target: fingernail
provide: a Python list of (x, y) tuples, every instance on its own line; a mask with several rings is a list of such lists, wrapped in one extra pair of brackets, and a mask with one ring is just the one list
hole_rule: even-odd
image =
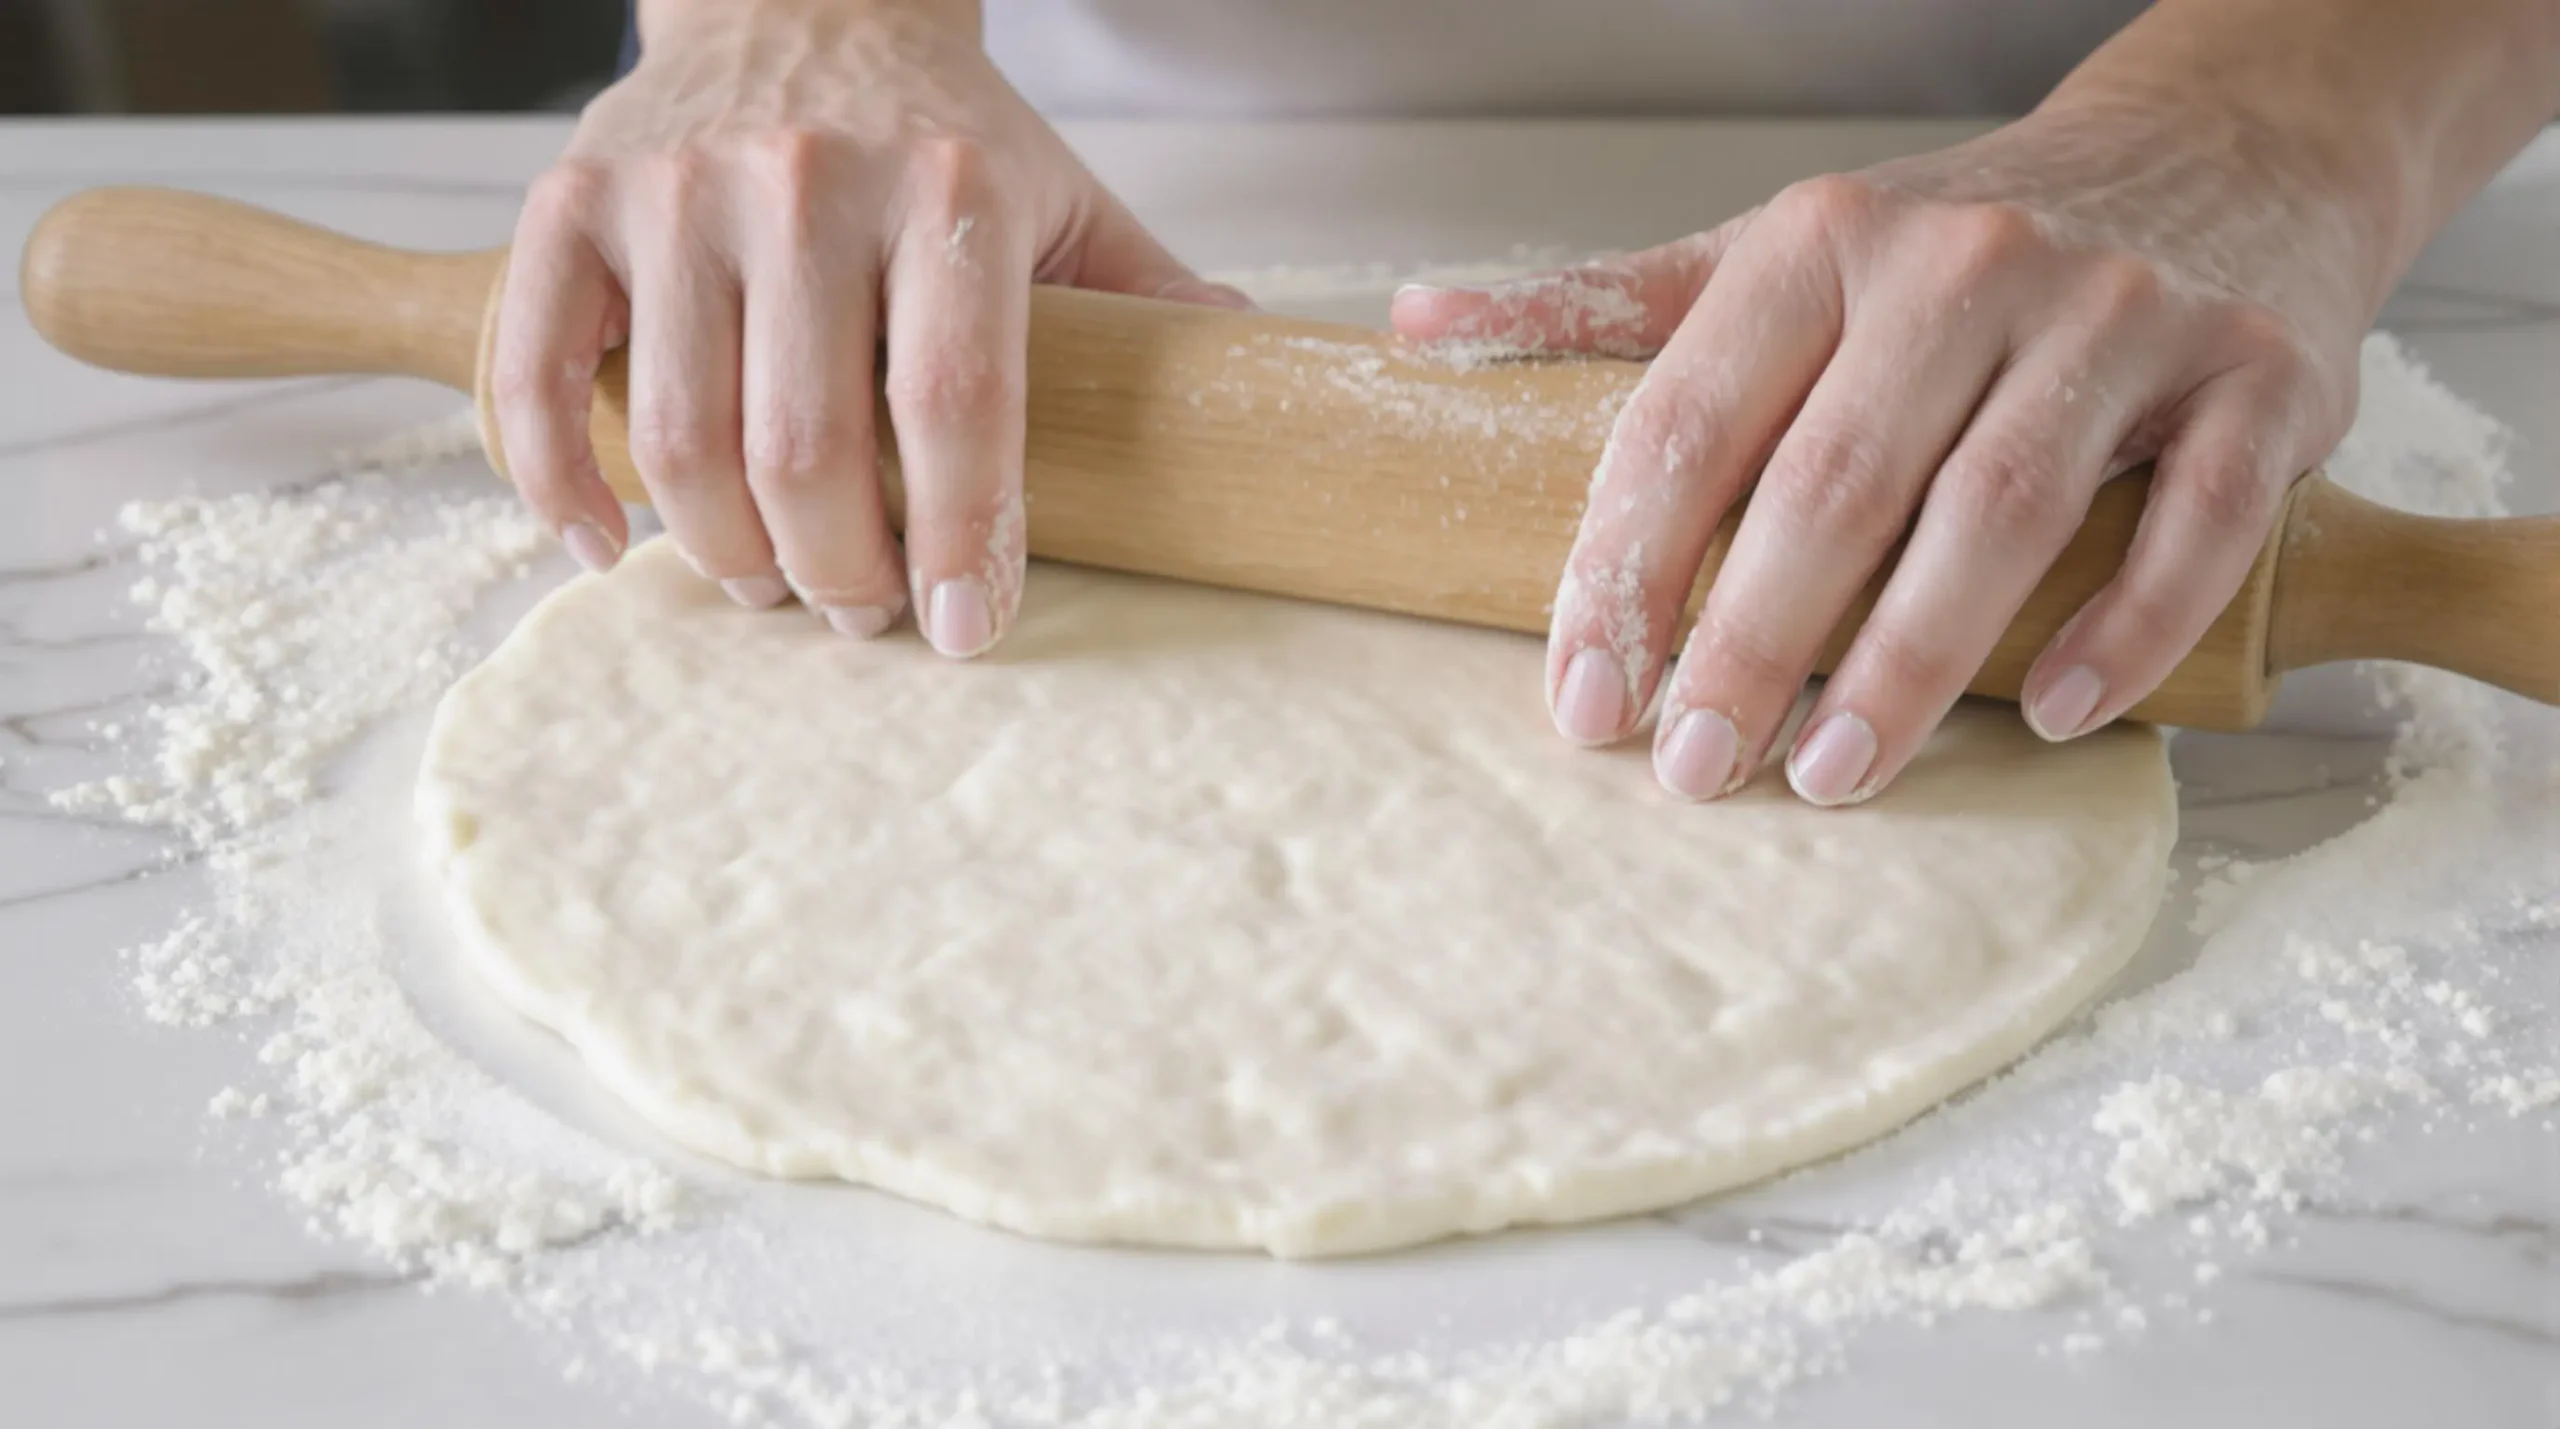
[(857, 639), (873, 638), (885, 631), (895, 618), (894, 610), (883, 606), (830, 606), (823, 609), (824, 619), (836, 632)]
[(974, 580), (954, 578), (934, 586), (927, 604), (925, 631), (931, 644), (944, 655), (965, 658), (980, 653), (994, 642), (994, 625), (991, 607), (984, 589)]
[(2032, 730), (2045, 740), (2057, 742), (2070, 739), (2082, 731), (2104, 695), (2104, 683), (2090, 667), (2074, 665), (2053, 678), (2025, 705), (2024, 714)]
[(1615, 740), (1621, 732), (1628, 700), (1625, 676), (1617, 661), (1608, 653), (1596, 647), (1583, 649), (1571, 658), (1558, 689), (1553, 716), (1559, 730), (1568, 738), (1583, 744), (1603, 744)]
[(1729, 719), (1711, 710), (1690, 710), (1677, 716), (1655, 748), (1654, 764), (1658, 779), (1671, 791), (1691, 799), (1706, 799), (1721, 795), (1732, 781), (1738, 750), (1738, 736)]
[(1874, 763), (1879, 745), (1872, 727), (1856, 714), (1838, 713), (1825, 718), (1792, 752), (1787, 769), (1790, 784), (1804, 800), (1823, 807), (1841, 805), (1860, 797), (1860, 785)]
[(751, 609), (767, 609), (780, 604), (790, 596), (790, 587), (780, 575), (769, 573), (754, 576), (725, 579), (720, 582), (721, 588), (734, 602)]
[(588, 572), (600, 574), (612, 568), (620, 553), (619, 546), (600, 526), (588, 521), (570, 523), (559, 532), (562, 544), (575, 561)]

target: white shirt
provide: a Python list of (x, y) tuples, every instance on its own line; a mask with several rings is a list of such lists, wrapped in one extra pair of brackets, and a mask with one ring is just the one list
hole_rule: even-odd
[(2145, 8), (2143, 0), (986, 0), (986, 34), (990, 55), (1035, 106), (1053, 117), (1381, 117), (1548, 114), (1875, 114), (1997, 116), (2024, 112), (2095, 48)]

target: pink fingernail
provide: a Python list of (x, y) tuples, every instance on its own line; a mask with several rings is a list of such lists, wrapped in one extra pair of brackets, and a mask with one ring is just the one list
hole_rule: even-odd
[(612, 568), (618, 560), (621, 548), (600, 526), (590, 521), (578, 521), (564, 527), (558, 534), (562, 544), (575, 561), (588, 572), (600, 574)]
[(1558, 690), (1552, 715), (1559, 730), (1567, 738), (1586, 745), (1608, 744), (1620, 736), (1629, 700), (1624, 672), (1617, 661), (1607, 652), (1595, 647), (1583, 649), (1570, 659)]
[(838, 633), (857, 639), (870, 639), (886, 631), (895, 618), (895, 611), (886, 606), (830, 606), (823, 609), (824, 620)]
[(1658, 779), (1671, 791), (1691, 799), (1707, 799), (1721, 795), (1732, 781), (1738, 753), (1738, 736), (1729, 719), (1711, 710), (1689, 710), (1670, 721), (1655, 749), (1654, 764)]
[(791, 592), (787, 583), (780, 575), (769, 573), (761, 575), (726, 579), (720, 582), (721, 588), (736, 604), (752, 609), (769, 609), (789, 598)]
[(2075, 665), (2055, 676), (2024, 706), (2026, 722), (2040, 737), (2057, 743), (2081, 734), (2104, 695), (2104, 683), (2090, 667)]
[(947, 656), (966, 658), (981, 653), (993, 644), (995, 636), (992, 609), (985, 590), (974, 580), (954, 578), (935, 585), (927, 602), (925, 632), (932, 646)]
[(1860, 797), (1860, 786), (1876, 759), (1879, 745), (1872, 727), (1858, 715), (1843, 712), (1826, 717), (1795, 749), (1787, 765), (1789, 781), (1800, 797), (1818, 806), (1829, 807), (1848, 803)]

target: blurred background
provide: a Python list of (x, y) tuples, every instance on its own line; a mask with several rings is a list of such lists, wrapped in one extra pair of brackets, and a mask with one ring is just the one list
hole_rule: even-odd
[(0, 0), (0, 114), (237, 114), (574, 110), (611, 78), (622, 39), (625, 0)]

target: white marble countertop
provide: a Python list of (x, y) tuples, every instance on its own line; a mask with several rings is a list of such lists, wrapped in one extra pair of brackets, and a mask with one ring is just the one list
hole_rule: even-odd
[[(327, 380), (212, 386), (122, 378), (81, 368), (41, 345), (11, 296), (0, 329), (0, 865), (0, 1420), (32, 1425), (713, 1423), (690, 1401), (604, 1398), (575, 1384), (511, 1321), (464, 1295), (423, 1295), (352, 1250), (312, 1238), (252, 1165), (207, 1143), (203, 1108), (245, 1056), (234, 1042), (148, 1027), (130, 1009), (114, 953), (164, 926), (187, 890), (155, 870), (155, 841), (49, 809), (41, 791), (101, 768), (89, 728), (146, 691), (150, 648), (96, 539), (123, 501), (187, 489), (234, 490), (322, 471), (331, 453), (456, 409), (453, 395), (397, 380)], [(2211, 1324), (2171, 1328), (2078, 1364), (2030, 1354), (2016, 1326), (1966, 1321), (1891, 1339), (1820, 1390), (1778, 1406), (1782, 1424), (2507, 1425), (2560, 1423), (2560, 1160), (2548, 1122), (2516, 1121), (2358, 1160), (2354, 1195), (2315, 1209), (2297, 1239), (2228, 1277)], [(1954, 129), (1885, 125), (1562, 124), (1083, 128), (1071, 137), (1177, 250), (1206, 268), (1471, 260), (1529, 248), (1623, 248), (1704, 226), (1798, 176), (1944, 140)], [(409, 247), (479, 246), (504, 239), (521, 189), (566, 134), (560, 121), (0, 124), (0, 240), (11, 253), (49, 202), (94, 183), (158, 182), (210, 189)], [(2518, 430), (2520, 470), (2540, 473), (2518, 504), (2550, 509), (2560, 436), (2560, 135), (2548, 135), (2434, 245), (2384, 318), (2447, 383)], [(2336, 824), (2318, 765), (2267, 733), (2239, 765), (2181, 769), (2192, 821), (2229, 845), (2292, 849)]]

